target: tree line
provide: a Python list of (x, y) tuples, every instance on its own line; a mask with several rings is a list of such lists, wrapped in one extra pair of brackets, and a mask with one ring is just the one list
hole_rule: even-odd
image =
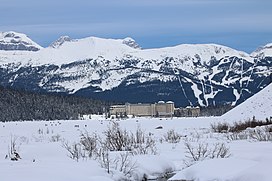
[(28, 92), (23, 90), (15, 90), (10, 88), (0, 87), (0, 121), (4, 122), (7, 121), (40, 120), (59, 120), (78, 119), (79, 114), (89, 114), (100, 113), (104, 112), (109, 109), (111, 103), (109, 102), (67, 95)]
[(205, 107), (200, 107), (200, 116), (207, 116), (205, 117), (212, 116), (220, 116), (227, 112), (231, 110), (234, 106), (233, 106), (230, 104), (226, 104), (224, 105), (220, 105), (212, 106), (212, 105)]

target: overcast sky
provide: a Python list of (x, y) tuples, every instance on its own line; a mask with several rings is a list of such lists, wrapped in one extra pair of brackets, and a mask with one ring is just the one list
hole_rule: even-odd
[(108, 38), (118, 38), (133, 37), (143, 48), (163, 47), (186, 43), (213, 43), (220, 44), (248, 52), (255, 50), (259, 46), (272, 42), (272, 0), (0, 0), (0, 31), (7, 31), (11, 30), (21, 32), (26, 34), (36, 42), (45, 47), (62, 35), (68, 35), (73, 38), (81, 38), (89, 36), (94, 36)]

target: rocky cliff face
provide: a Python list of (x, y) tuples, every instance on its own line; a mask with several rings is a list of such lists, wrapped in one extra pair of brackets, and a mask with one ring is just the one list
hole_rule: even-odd
[(272, 49), (270, 45), (265, 46), (250, 54), (232, 49), (224, 46), (213, 44), (189, 45), (181, 45), (173, 47), (154, 49), (142, 49), (133, 39), (129, 38), (116, 40), (112, 39), (103, 39), (94, 37), (90, 37), (82, 39), (71, 39), (67, 37), (62, 37), (51, 45), (50, 47), (41, 49), (35, 52), (25, 51), (8, 51), (0, 50), (0, 85), (17, 87), (35, 91), (56, 92), (60, 92), (102, 99), (135, 103), (138, 102), (154, 102), (160, 100), (171, 100), (175, 102), (177, 106), (198, 105), (204, 106), (230, 103), (234, 105), (243, 101), (263, 88), (271, 82), (272, 62)]

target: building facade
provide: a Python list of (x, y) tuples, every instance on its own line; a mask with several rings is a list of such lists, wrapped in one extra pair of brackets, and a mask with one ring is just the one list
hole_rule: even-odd
[(199, 117), (200, 115), (200, 108), (198, 107), (187, 107), (185, 108), (176, 108), (174, 112), (174, 115), (178, 117)]
[(142, 103), (136, 104), (130, 104), (128, 103), (124, 105), (114, 105), (110, 107), (110, 115), (120, 116), (129, 115), (137, 116), (142, 117), (142, 116), (161, 117), (172, 117), (174, 114), (174, 102), (170, 101), (166, 102), (160, 101), (158, 103), (150, 104), (140, 104)]

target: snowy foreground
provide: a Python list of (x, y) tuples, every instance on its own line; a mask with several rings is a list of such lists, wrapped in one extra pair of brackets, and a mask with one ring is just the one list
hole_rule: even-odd
[[(107, 120), (98, 117), (91, 120), (60, 121), (20, 122), (0, 123), (0, 170), (1, 180), (6, 181), (106, 181), (127, 179), (134, 180), (140, 180), (144, 178), (150, 179), (160, 177), (170, 172), (177, 173), (170, 180), (210, 181), (214, 180), (219, 181), (271, 181), (271, 176), (269, 171), (272, 160), (272, 145), (270, 141), (261, 141), (253, 138), (239, 139), (232, 137), (226, 133), (214, 133), (211, 128), (211, 124), (215, 122), (220, 122), (222, 118), (175, 118), (171, 119), (147, 118), (134, 118), (123, 120)], [(121, 161), (114, 162), (120, 156), (119, 152), (114, 152), (110, 153), (110, 174), (107, 169), (101, 165), (101, 161), (93, 158), (79, 158), (78, 161), (70, 158), (67, 149), (64, 148), (64, 143), (68, 143), (72, 144), (80, 141), (80, 134), (88, 132), (91, 136), (92, 132), (103, 137), (103, 132), (117, 121), (121, 129), (125, 129), (130, 132), (135, 132), (139, 127), (146, 133), (155, 140), (156, 148), (156, 154), (152, 153), (144, 154), (135, 154), (129, 157), (128, 167), (132, 170), (129, 174), (124, 174), (120, 168)], [(200, 145), (211, 150), (217, 145), (224, 145), (229, 151), (225, 158), (217, 158), (212, 159), (208, 156), (197, 161), (193, 161), (186, 147), (186, 143), (195, 149)], [(14, 161), (5, 158), (9, 153), (11, 145), (11, 140), (16, 140), (16, 150), (20, 155), (21, 159)], [(180, 136), (178, 140), (167, 140), (167, 135), (171, 129)], [(262, 127), (257, 128), (261, 131)]]

